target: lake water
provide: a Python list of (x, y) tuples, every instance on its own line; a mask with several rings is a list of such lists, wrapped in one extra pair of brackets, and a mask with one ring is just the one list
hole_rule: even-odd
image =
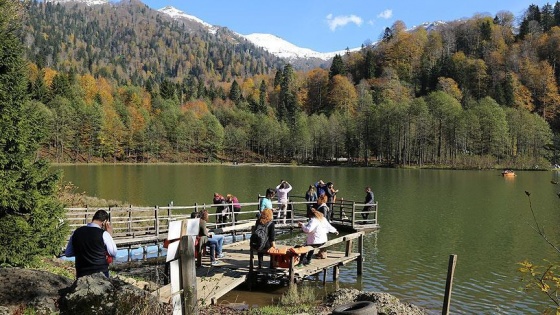
[[(543, 264), (543, 259), (558, 261), (558, 256), (532, 228), (534, 224), (530, 210), (530, 202), (548, 237), (556, 244), (560, 244), (559, 186), (554, 184), (560, 180), (558, 172), (517, 172), (516, 178), (503, 178), (498, 171), (414, 170), (369, 168), (231, 165), (100, 165), (52, 166), (64, 170), (64, 179), (78, 186), (80, 192), (106, 199), (122, 200), (134, 205), (153, 206), (164, 206), (173, 201), (174, 205), (211, 204), (213, 192), (234, 194), (243, 202), (256, 202), (258, 194), (264, 194), (266, 187), (275, 187), (282, 179), (287, 180), (294, 186), (291, 196), (303, 196), (309, 185), (320, 179), (333, 182), (339, 191), (338, 197), (363, 202), (365, 186), (371, 186), (379, 203), (379, 215), (380, 231), (365, 236), (365, 252), (364, 275), (358, 279), (354, 265), (342, 267), (338, 287), (352, 287), (369, 291), (383, 291), (393, 294), (402, 300), (425, 308), (432, 313), (441, 313), (449, 255), (458, 254), (450, 312), (458, 314), (538, 314), (551, 304), (541, 294), (524, 292), (517, 263), (526, 259)], [(525, 191), (531, 192), (530, 200)]]

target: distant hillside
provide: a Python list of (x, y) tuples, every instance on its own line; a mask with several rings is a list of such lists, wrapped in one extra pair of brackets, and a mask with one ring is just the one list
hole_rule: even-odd
[(96, 5), (78, 2), (52, 3), (34, 2), (29, 4), (27, 19), (22, 40), (27, 50), (27, 59), (41, 67), (48, 67), (58, 70), (111, 77), (118, 82), (142, 85), (149, 81), (162, 82), (165, 78), (179, 80), (191, 75), (204, 80), (230, 81), (234, 78), (273, 73), (284, 65), (284, 61), (247, 41), (226, 28), (217, 27), (211, 32), (202, 24), (196, 21), (177, 20), (168, 15), (149, 8), (139, 1), (132, 0), (113, 4), (109, 3)]

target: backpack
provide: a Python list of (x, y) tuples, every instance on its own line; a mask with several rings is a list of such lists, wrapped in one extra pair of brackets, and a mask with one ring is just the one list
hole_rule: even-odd
[(260, 251), (264, 250), (268, 240), (268, 228), (271, 223), (270, 221), (269, 223), (265, 224), (265, 225), (257, 223), (254, 228), (253, 232), (250, 238), (250, 245), (251, 249), (258, 251)]

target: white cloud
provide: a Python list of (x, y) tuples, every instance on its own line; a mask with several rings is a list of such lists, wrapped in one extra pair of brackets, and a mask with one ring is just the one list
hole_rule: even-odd
[(359, 26), (363, 23), (363, 20), (359, 17), (355, 15), (340, 16), (336, 16), (336, 17), (331, 14), (330, 14), (326, 17), (328, 25), (332, 32), (336, 30), (336, 28), (345, 26), (350, 23), (353, 23)]
[(378, 18), (388, 19), (392, 17), (393, 13), (391, 9), (386, 9), (388, 10), (385, 10), (377, 15)]

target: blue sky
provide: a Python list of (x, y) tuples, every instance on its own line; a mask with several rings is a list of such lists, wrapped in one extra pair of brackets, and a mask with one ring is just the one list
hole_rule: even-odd
[(494, 15), (500, 11), (509, 11), (519, 19), (530, 4), (535, 4), (541, 7), (547, 3), (554, 5), (555, 1), (527, 0), (450, 0), (446, 1), (438, 0), (320, 0), (240, 0), (236, 1), (226, 0), (209, 1), (179, 0), (142, 0), (145, 4), (154, 9), (159, 9), (169, 5), (214, 25), (224, 26), (236, 32), (246, 35), (253, 33), (270, 33), (282, 38), (298, 46), (312, 49), (319, 52), (330, 52), (359, 47), (367, 40), (377, 41), (386, 27), (390, 27), (397, 20), (403, 21), (408, 28), (427, 22), (456, 20), (462, 18), (469, 18), (478, 13)]

